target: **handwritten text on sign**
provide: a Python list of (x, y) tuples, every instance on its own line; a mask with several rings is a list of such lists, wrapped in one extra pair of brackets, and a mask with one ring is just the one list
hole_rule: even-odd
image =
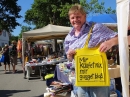
[(78, 70), (77, 68), (78, 72), (78, 80), (81, 81), (95, 81), (93, 82), (97, 81), (95, 82), (100, 81), (104, 81), (103, 67), (102, 62), (100, 57), (95, 56), (91, 57), (93, 56), (86, 56), (88, 57), (82, 56), (81, 55), (78, 59), (79, 65), (78, 66)]

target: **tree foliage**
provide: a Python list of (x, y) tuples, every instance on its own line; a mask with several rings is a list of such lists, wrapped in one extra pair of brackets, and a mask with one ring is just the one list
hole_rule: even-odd
[(26, 11), (25, 17), (25, 21), (26, 23), (36, 25), (36, 28), (40, 28), (48, 24), (62, 25), (66, 26), (70, 26), (70, 24), (68, 18), (68, 12), (69, 8), (73, 5), (71, 4), (79, 3), (84, 7), (87, 13), (91, 14), (95, 14), (99, 13), (97, 14), (108, 13), (115, 13), (115, 10), (112, 10), (111, 7), (110, 7), (106, 9), (105, 10), (104, 3), (104, 2), (99, 3), (98, 0), (86, 0), (88, 1), (84, 0), (34, 0), (34, 4), (33, 4), (31, 9)]
[(29, 26), (22, 26), (21, 29), (22, 27), (21, 32), (18, 37), (18, 38), (22, 38), (22, 33), (28, 31), (32, 30), (33, 29)]
[(28, 31), (32, 30), (33, 29), (29, 26), (22, 26), (21, 29), (22, 27), (20, 34), (17, 36), (15, 36), (11, 34), (10, 38), (10, 42), (14, 40), (17, 41), (18, 41), (18, 39), (22, 38), (22, 33)]
[(82, 7), (83, 5), (88, 15), (93, 14), (101, 14), (105, 13), (110, 14), (114, 14), (116, 11), (111, 8), (112, 7), (107, 8), (106, 9), (104, 4), (106, 4), (104, 2), (100, 2), (97, 0), (80, 0), (80, 5), (81, 3)]
[(20, 10), (21, 12), (21, 7), (17, 5), (17, 1), (19, 0), (0, 0), (0, 30), (5, 30), (9, 32), (10, 32), (14, 31), (12, 30), (16, 28), (15, 27), (20, 25), (16, 20), (17, 18), (21, 18), (21, 15), (19, 15)]
[(10, 39), (9, 44), (11, 44), (11, 41), (18, 41), (18, 36), (11, 35)]
[(48, 24), (64, 25), (68, 25), (67, 21), (66, 23), (67, 19), (65, 18), (60, 16), (60, 8), (67, 3), (71, 5), (73, 3), (78, 2), (78, 0), (34, 0), (34, 4), (33, 4), (31, 9), (29, 10), (27, 10), (25, 17), (25, 22), (29, 24), (33, 24), (36, 25), (36, 28), (39, 28), (44, 26)]

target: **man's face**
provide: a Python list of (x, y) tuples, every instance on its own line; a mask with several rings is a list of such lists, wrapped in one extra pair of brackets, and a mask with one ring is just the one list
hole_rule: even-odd
[(81, 14), (80, 12), (75, 12), (77, 13), (70, 14), (69, 17), (71, 25), (77, 30), (80, 30), (83, 24), (85, 23), (86, 19), (86, 15)]

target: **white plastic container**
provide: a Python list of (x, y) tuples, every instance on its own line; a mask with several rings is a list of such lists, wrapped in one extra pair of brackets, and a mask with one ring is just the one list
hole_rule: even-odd
[(111, 94), (110, 93), (110, 97), (117, 97), (117, 94), (115, 93)]

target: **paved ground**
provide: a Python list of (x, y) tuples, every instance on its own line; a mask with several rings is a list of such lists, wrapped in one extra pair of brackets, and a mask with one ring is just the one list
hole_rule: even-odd
[[(32, 79), (28, 81), (28, 80), (23, 78), (23, 76), (22, 67), (20, 63), (16, 66), (16, 68), (18, 71), (14, 74), (11, 72), (6, 73), (8, 74), (4, 74), (4, 66), (3, 64), (0, 68), (0, 97), (43, 97), (43, 93), (47, 91), (45, 90), (46, 86), (45, 81), (44, 81), (41, 79)], [(12, 67), (11, 68), (12, 70)]]

